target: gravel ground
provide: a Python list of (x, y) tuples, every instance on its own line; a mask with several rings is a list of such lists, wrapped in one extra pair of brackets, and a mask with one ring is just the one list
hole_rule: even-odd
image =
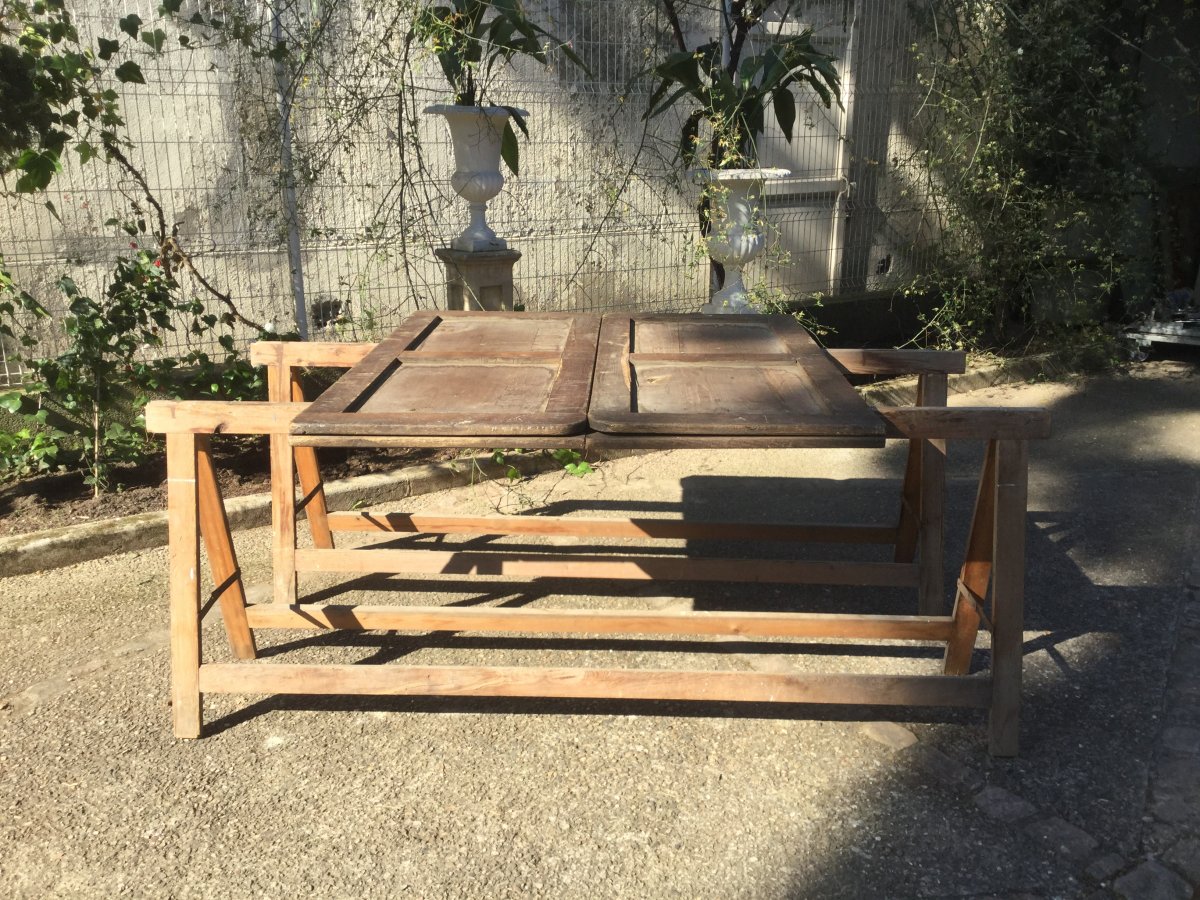
[[(171, 737), (168, 705), (164, 550), (146, 551), (0, 582), (0, 893), (15, 897), (621, 897), (782, 898), (1108, 896), (1110, 877), (1086, 872), (1102, 852), (1129, 868), (1142, 846), (1148, 786), (1186, 568), (1194, 551), (1200, 456), (1200, 377), (1184, 363), (1159, 363), (1130, 376), (989, 390), (956, 398), (955, 403), (1051, 406), (1057, 435), (1032, 450), (1023, 753), (1016, 761), (988, 758), (983, 717), (973, 713), (570, 702), (212, 696), (205, 700), (206, 739), (182, 743)], [(415, 498), (407, 508), (453, 512), (601, 509), (602, 513), (889, 521), (903, 449), (877, 451), (673, 452), (612, 461), (584, 480), (544, 475), (510, 492), (491, 484)], [(579, 640), (481, 636), (371, 634), (342, 636), (276, 632), (262, 640), (264, 664), (277, 660), (629, 665), (813, 671), (934, 671), (937, 650), (908, 645), (880, 658), (815, 642), (804, 656), (773, 653), (770, 641)], [(582, 585), (582, 596), (555, 595), (555, 585), (505, 585), (485, 579), (438, 579), (433, 602), (697, 608), (780, 606), (794, 601), (833, 610), (864, 608), (861, 596), (846, 590), (676, 586)], [(947, 561), (957, 558), (971, 504), (977, 448), (951, 454)], [(237, 534), (238, 550), (249, 582), (268, 577), (269, 533), (258, 529)], [(373, 602), (432, 602), (397, 578)], [(209, 658), (229, 658), (214, 615), (204, 629)], [(1058, 821), (1092, 839), (1086, 851), (1067, 852)], [(912, 600), (899, 593), (882, 602), (904, 612)], [(879, 728), (863, 724), (883, 716), (905, 727)]]

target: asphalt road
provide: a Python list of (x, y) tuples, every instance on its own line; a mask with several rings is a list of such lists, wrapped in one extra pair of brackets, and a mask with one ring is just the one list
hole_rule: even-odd
[[(983, 716), (975, 713), (521, 701), (211, 697), (204, 702), (208, 737), (185, 743), (171, 737), (167, 683), (165, 549), (144, 551), (0, 582), (0, 894), (12, 897), (377, 897), (754, 898), (1191, 896), (1188, 848), (1200, 851), (1187, 793), (1200, 783), (1200, 660), (1180, 638), (1200, 622), (1187, 574), (1196, 557), (1200, 480), (1200, 374), (1189, 363), (1165, 361), (1109, 378), (993, 389), (951, 398), (955, 405), (1046, 405), (1054, 415), (1055, 436), (1032, 447), (1022, 755), (1013, 761), (989, 758)], [(583, 480), (547, 474), (515, 487), (480, 485), (414, 498), (406, 509), (463, 512), (599, 509), (619, 513), (891, 522), (904, 450), (895, 444), (883, 450), (670, 452), (611, 461)], [(507, 636), (369, 634), (337, 637), (277, 632), (263, 642), (266, 660), (634, 665), (808, 671), (929, 672), (940, 662), (936, 649), (899, 645), (885, 658), (818, 642), (791, 656), (754, 641), (533, 640)], [(571, 601), (545, 587), (457, 577), (433, 585), (439, 602), (680, 608), (773, 607), (796, 602), (832, 610), (865, 608), (862, 593), (849, 590), (589, 584)], [(949, 464), (947, 578), (961, 549), (981, 449), (953, 446)], [(243, 569), (252, 583), (268, 577), (269, 533), (258, 528), (237, 535)], [(204, 631), (209, 659), (229, 658), (218, 620)], [(907, 612), (912, 600), (901, 592), (881, 598), (889, 608)], [(395, 578), (386, 591), (403, 599), (418, 585)]]

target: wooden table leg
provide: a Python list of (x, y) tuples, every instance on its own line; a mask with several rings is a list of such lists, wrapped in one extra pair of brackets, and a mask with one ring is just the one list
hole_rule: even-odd
[(202, 710), (198, 679), (201, 659), (199, 557), (196, 437), (189, 433), (173, 433), (166, 436), (168, 480), (171, 682), (172, 713), (175, 736), (181, 738), (199, 738), (202, 726)]
[(200, 532), (203, 538), (230, 645), (235, 656), (240, 659), (256, 659), (256, 645), (246, 617), (246, 601), (241, 574), (232, 540), (227, 516), (211, 455), (211, 438), (207, 435), (197, 435), (196, 440)]
[[(921, 576), (917, 611), (923, 615), (944, 615), (946, 599), (943, 573), (945, 466), (946, 441), (929, 439), (922, 441), (920, 468), (920, 508), (919, 557)], [(947, 402), (947, 378), (945, 374), (925, 374), (920, 377), (918, 387), (918, 402), (920, 406), (945, 406)]]
[(981, 606), (987, 594), (992, 570), (996, 489), (996, 442), (991, 440), (988, 444), (981, 472), (976, 501), (967, 540), (963, 565), (960, 570), (953, 611), (954, 633), (947, 645), (944, 660), (944, 674), (968, 675), (982, 614)]
[[(319, 469), (316, 449), (312, 447), (293, 447), (294, 459), (304, 501), (304, 513), (309, 523), (313, 545), (319, 549), (334, 549), (334, 542), (328, 521), (326, 500), (323, 483)], [(306, 399), (298, 377), (290, 372), (291, 394), (290, 400), (303, 403)]]
[(1023, 654), (1023, 613), (1028, 464), (1027, 442), (1020, 440), (1004, 440), (997, 443), (997, 477), (992, 579), (992, 694), (989, 729), (989, 750), (995, 756), (1015, 756), (1018, 752), (1019, 719)]
[(286, 434), (271, 435), (270, 442), (272, 499), (273, 565), (273, 597), (275, 602), (291, 605), (296, 603), (297, 586), (295, 562), (296, 552), (295, 468), (293, 453)]
[(921, 464), (921, 450), (923, 442), (918, 440), (909, 440), (908, 448), (895, 547), (894, 561), (898, 563), (911, 563), (916, 559), (917, 541), (920, 530)]

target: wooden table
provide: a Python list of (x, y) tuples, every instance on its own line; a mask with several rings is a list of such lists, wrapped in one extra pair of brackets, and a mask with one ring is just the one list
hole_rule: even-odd
[[(425, 312), (414, 315), (380, 344), (258, 343), (251, 359), (268, 367), (269, 399), (266, 403), (156, 402), (147, 407), (147, 429), (167, 435), (173, 718), (177, 737), (199, 737), (203, 693), (251, 693), (559, 697), (974, 707), (990, 710), (990, 752), (1012, 756), (1018, 749), (1028, 439), (1048, 437), (1050, 419), (1044, 409), (946, 408), (946, 377), (964, 369), (963, 354), (933, 351), (825, 351), (788, 317)], [(908, 441), (908, 459), (894, 524), (884, 526), (525, 516), (452, 516), (327, 511), (316, 455), (318, 447), (726, 448), (873, 447), (893, 438)], [(207, 605), (219, 601), (233, 653), (240, 661), (256, 658), (256, 628), (498, 632), (609, 635), (709, 635), (943, 642), (943, 673), (933, 675), (769, 674), (755, 672), (476, 666), (246, 664), (201, 661), (200, 540), (206, 545), (215, 590)], [(915, 615), (850, 615), (817, 613), (609, 611), (479, 607), (371, 606), (304, 602), (297, 576), (313, 572), (489, 575), (514, 579), (563, 578), (902, 586), (916, 593)], [(600, 554), (555, 547), (546, 551), (336, 548), (333, 535), (345, 531), (474, 535), (539, 535), (656, 540), (703, 539), (878, 544), (892, 547), (889, 561), (859, 562)], [(270, 434), (273, 497), (273, 602), (248, 604), (209, 450), (212, 434)], [(944, 608), (942, 532), (945, 442), (962, 438), (986, 441), (974, 513), (950, 611)], [(918, 374), (918, 407), (871, 409), (848, 384), (846, 374)], [(350, 371), (311, 405), (305, 402), (297, 373), (304, 367), (341, 367)], [(993, 634), (990, 672), (968, 673), (980, 625)], [(312, 547), (297, 547), (296, 515), (302, 509), (310, 522)]]

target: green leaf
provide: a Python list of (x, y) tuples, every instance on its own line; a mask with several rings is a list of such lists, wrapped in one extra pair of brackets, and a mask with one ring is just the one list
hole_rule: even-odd
[(101, 60), (109, 60), (119, 50), (120, 42), (100, 37), (98, 40), (98, 55)]
[(118, 80), (124, 83), (131, 83), (146, 84), (140, 68), (134, 61), (127, 61), (117, 68), (114, 73)]
[(16, 161), (15, 168), (23, 173), (16, 182), (16, 191), (22, 193), (35, 193), (46, 188), (55, 174), (61, 170), (61, 164), (57, 153), (49, 150), (31, 150), (24, 151)]
[(772, 98), (775, 104), (775, 121), (779, 121), (779, 130), (783, 132), (788, 143), (792, 143), (792, 126), (796, 124), (796, 97), (793, 97), (791, 89), (785, 88), (779, 88)]
[(501, 143), (501, 157), (514, 176), (519, 175), (519, 147), (518, 140), (510, 119), (506, 124)]
[(49, 200), (46, 200), (44, 205), (50, 212), (55, 219), (61, 223), (62, 220), (53, 202)]
[(7, 392), (0, 395), (0, 408), (12, 414), (16, 414), (20, 412), (21, 404), (22, 394), (18, 392)]
[(133, 38), (137, 38), (142, 21), (138, 15), (132, 13), (120, 19), (118, 23), (121, 30)]
[(161, 7), (161, 11), (170, 14), (174, 14), (178, 13), (182, 5), (182, 0), (163, 0)]
[(156, 28), (153, 32), (147, 31), (142, 31), (141, 36), (141, 41), (149, 46), (157, 53), (161, 53), (166, 37), (165, 31)]

